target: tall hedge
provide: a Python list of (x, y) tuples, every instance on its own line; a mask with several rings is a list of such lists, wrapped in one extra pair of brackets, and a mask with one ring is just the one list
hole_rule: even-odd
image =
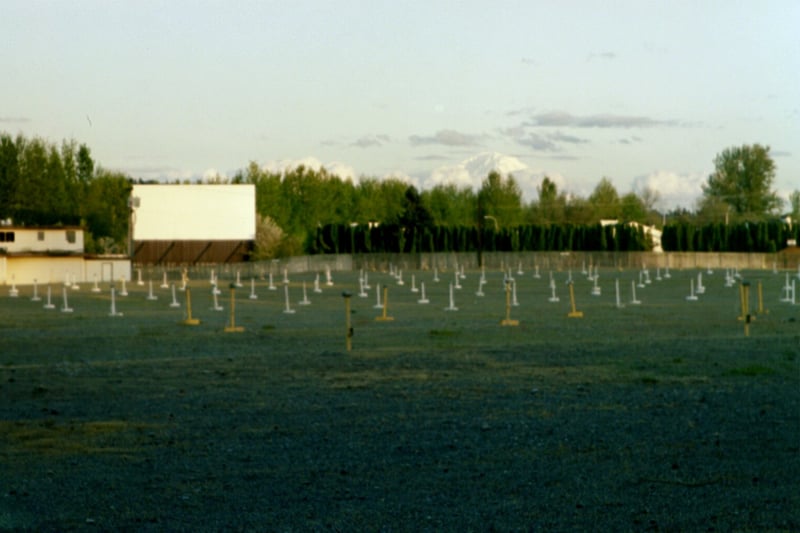
[(662, 246), (665, 251), (688, 252), (692, 251), (709, 252), (759, 252), (774, 253), (786, 247), (787, 239), (797, 238), (798, 227), (792, 227), (780, 220), (772, 220), (760, 222), (745, 222), (733, 225), (715, 224), (710, 224), (700, 227), (696, 227), (689, 223), (670, 224), (664, 227), (662, 238)]
[(642, 228), (622, 224), (605, 226), (597, 225), (529, 225), (499, 228), (466, 226), (404, 227), (399, 225), (386, 224), (377, 226), (359, 225), (328, 225), (318, 228), (307, 248), (311, 254), (363, 253), (411, 253), (456, 252), (581, 251), (647, 251), (651, 246)]

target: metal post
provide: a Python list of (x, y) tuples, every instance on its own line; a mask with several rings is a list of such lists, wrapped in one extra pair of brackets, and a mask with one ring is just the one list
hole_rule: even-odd
[(519, 326), (519, 320), (513, 320), (510, 318), (511, 306), (511, 282), (506, 280), (506, 315), (505, 319), (501, 321), (501, 326)]
[(763, 300), (763, 287), (760, 279), (757, 286), (758, 290), (758, 314), (767, 314), (770, 312), (764, 309)]
[(387, 316), (388, 308), (388, 286), (385, 285), (383, 292), (383, 311), (382, 316), (377, 317), (375, 321), (394, 321), (393, 317)]
[(742, 314), (740, 318), (744, 323), (744, 330), (745, 336), (749, 336), (749, 326), (751, 321), (751, 317), (749, 309), (749, 293), (750, 283), (746, 281), (743, 281), (740, 286), (741, 310)]
[(186, 299), (187, 317), (182, 323), (185, 325), (190, 325), (192, 326), (200, 324), (200, 320), (192, 317), (191, 296), (191, 290), (187, 286), (186, 291)]
[(238, 328), (235, 324), (235, 283), (230, 283), (230, 323), (228, 327), (224, 328), (224, 332), (243, 332), (245, 327), (238, 326)]
[(576, 309), (576, 304), (574, 292), (574, 284), (570, 281), (569, 286), (571, 306), (571, 312), (567, 314), (569, 318), (582, 318), (584, 314)]
[(346, 349), (349, 353), (352, 349), (352, 345), (353, 329), (351, 326), (351, 298), (352, 294), (347, 291), (343, 291), (342, 295), (345, 301), (346, 325)]

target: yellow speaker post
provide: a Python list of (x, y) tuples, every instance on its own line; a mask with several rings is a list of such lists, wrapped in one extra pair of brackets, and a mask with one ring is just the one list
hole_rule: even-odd
[(393, 321), (394, 319), (393, 317), (387, 316), (388, 310), (388, 287), (384, 285), (383, 294), (383, 307), (382, 316), (376, 317), (376, 321)]
[(577, 311), (576, 307), (576, 303), (574, 291), (574, 284), (570, 281), (569, 286), (571, 308), (571, 312), (567, 314), (569, 318), (582, 318), (584, 314), (580, 311)]
[(191, 296), (191, 291), (187, 286), (186, 291), (186, 303), (187, 315), (186, 319), (181, 324), (186, 325), (194, 326), (200, 324), (200, 320), (192, 317)]
[(230, 285), (230, 322), (228, 326), (224, 328), (224, 332), (230, 333), (231, 332), (243, 332), (244, 328), (240, 326), (235, 326), (235, 289), (236, 285), (232, 282)]
[(520, 321), (516, 320), (512, 320), (510, 317), (511, 305), (511, 285), (510, 281), (506, 281), (505, 288), (506, 286), (506, 314), (505, 319), (501, 321), (501, 326), (518, 326)]
[(749, 309), (749, 293), (750, 283), (746, 281), (743, 281), (740, 286), (741, 312), (740, 320), (744, 320), (744, 330), (745, 336), (749, 336), (749, 326), (751, 321), (751, 317)]

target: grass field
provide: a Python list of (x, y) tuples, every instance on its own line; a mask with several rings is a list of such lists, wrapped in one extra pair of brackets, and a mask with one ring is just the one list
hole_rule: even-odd
[[(186, 313), (184, 292), (177, 293), (181, 308), (171, 308), (172, 294), (154, 279), (156, 300), (147, 300), (148, 287), (127, 284), (128, 296), (115, 298), (119, 317), (111, 317), (108, 284), (95, 294), (90, 283), (67, 292), (72, 313), (62, 313), (62, 284), (52, 286), (55, 310), (31, 301), (32, 287), (19, 287), (19, 297), (0, 296), (0, 528), (44, 530), (365, 530), (408, 531), (431, 530), (800, 530), (800, 307), (782, 301), (786, 273), (742, 272), (750, 284), (751, 323), (746, 337), (738, 285), (725, 287), (725, 272), (674, 271), (669, 278), (636, 288), (639, 305), (633, 305), (631, 283), (640, 281), (639, 271), (600, 270), (597, 296), (585, 274), (573, 272), (576, 306), (584, 318), (568, 318), (570, 304), (566, 272), (553, 273), (559, 303), (550, 302), (549, 272), (514, 274), (518, 304), (510, 312), (518, 327), (501, 327), (507, 309), (502, 272), (487, 272), (482, 296), (477, 296), (480, 273), (469, 271), (454, 294), (455, 311), (446, 311), (454, 273), (406, 272), (401, 286), (389, 273), (370, 272), (367, 298), (359, 297), (358, 273), (334, 272), (334, 285), (313, 293), (314, 274), (292, 274), (288, 290), (293, 314), (286, 314), (283, 283), (274, 292), (260, 279), (250, 300), (250, 279), (236, 290), (236, 323), (244, 332), (224, 333), (230, 319), (229, 279), (220, 279), (222, 311), (214, 311), (208, 278), (190, 280), (196, 326), (180, 325)], [(388, 287), (390, 321), (376, 321), (376, 287)], [(345, 290), (351, 291), (352, 352), (345, 350)], [(685, 299), (701, 272), (705, 291), (695, 302)], [(417, 288), (425, 282), (427, 306), (411, 290), (413, 274)], [(616, 305), (615, 280), (619, 279), (623, 308)], [(758, 284), (763, 294), (763, 313), (759, 313)], [(310, 305), (302, 305), (304, 281)]]

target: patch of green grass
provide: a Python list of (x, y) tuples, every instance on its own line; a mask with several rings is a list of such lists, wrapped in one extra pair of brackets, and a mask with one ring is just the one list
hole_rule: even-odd
[[(456, 314), (442, 311), (449, 296), (447, 283), (427, 286), (432, 305), (420, 306), (412, 292), (395, 287), (391, 298), (394, 321), (378, 322), (372, 299), (352, 298), (353, 350), (346, 353), (341, 289), (357, 291), (357, 271), (337, 274), (337, 290), (326, 290), (294, 314), (285, 314), (283, 294), (264, 298), (236, 302), (236, 323), (246, 328), (243, 335), (225, 335), (228, 312), (214, 313), (205, 276), (195, 276), (195, 328), (180, 325), (184, 310), (170, 310), (166, 290), (156, 302), (146, 300), (146, 289), (131, 287), (132, 296), (116, 301), (123, 318), (108, 318), (108, 301), (85, 291), (70, 294), (70, 303), (83, 318), (0, 297), (0, 310), (15, 326), (2, 328), (0, 376), (0, 446), (7, 501), (0, 505), (0, 529), (84, 528), (90, 516), (98, 529), (129, 529), (158, 516), (151, 528), (168, 529), (225, 525), (237, 529), (266, 528), (375, 529), (431, 491), (465, 506), (432, 511), (444, 499), (427, 499), (414, 517), (431, 516), (421, 527), (441, 530), (457, 514), (474, 516), (461, 530), (492, 526), (503, 531), (529, 527), (531, 519), (559, 525), (551, 516), (540, 517), (539, 492), (553, 492), (554, 514), (575, 507), (577, 494), (597, 504), (624, 484), (626, 488), (608, 504), (617, 509), (658, 484), (691, 487), (725, 475), (724, 489), (764, 491), (752, 476), (738, 476), (730, 465), (747, 464), (756, 472), (776, 472), (772, 464), (791, 464), (793, 426), (771, 422), (789, 417), (799, 381), (797, 325), (781, 318), (794, 310), (784, 306), (753, 325), (747, 340), (732, 310), (739, 293), (711, 283), (703, 300), (688, 305), (684, 300), (691, 272), (675, 271), (675, 280), (651, 284), (643, 307), (613, 308), (613, 276), (602, 277), (603, 295), (589, 298), (593, 283), (576, 275), (575, 288), (584, 319), (569, 320), (567, 298), (553, 306), (547, 282), (528, 275), (517, 278), (521, 305), (512, 311), (519, 328), (500, 328), (506, 305), (501, 271), (487, 272), (490, 289), (482, 299), (463, 291)], [(271, 504), (230, 525), (231, 513), (209, 514), (208, 509), (234, 509), (265, 479)], [(686, 529), (707, 519), (709, 502), (699, 500), (697, 521), (676, 522), (667, 509), (681, 505), (679, 494), (646, 519)], [(759, 423), (778, 438), (770, 454), (755, 454)], [(587, 520), (560, 525), (583, 529), (605, 510), (591, 504), (579, 512)], [(42, 517), (3, 514), (4, 506), (49, 512)], [(729, 412), (732, 398), (754, 427), (743, 426)], [(797, 476), (786, 476), (769, 489), (783, 494)], [(371, 520), (357, 521), (366, 503), (377, 506)], [(613, 273), (627, 286), (639, 270)], [(707, 443), (728, 440), (747, 445), (720, 449)], [(647, 457), (668, 458), (663, 470)], [(556, 460), (544, 473), (537, 461)], [(418, 272), (417, 282), (430, 278), (431, 272)], [(756, 515), (742, 527), (762, 524)], [(520, 523), (497, 521), (513, 514)], [(783, 283), (768, 273), (776, 291)], [(618, 530), (642, 525), (620, 522)], [(698, 463), (709, 467), (693, 477)], [(562, 285), (566, 270), (554, 274)], [(389, 277), (376, 271), (376, 282)]]
[(120, 420), (74, 421), (59, 424), (49, 419), (44, 421), (24, 420), (0, 422), (0, 429), (6, 436), (5, 453), (18, 453), (32, 452), (42, 455), (53, 455), (103, 453), (130, 453), (138, 451), (143, 432), (158, 427), (152, 424), (136, 423)]
[(751, 365), (744, 367), (740, 367), (729, 370), (726, 374), (730, 376), (745, 376), (752, 377), (762, 375), (769, 375), (774, 373), (773, 369), (765, 366), (759, 365)]

